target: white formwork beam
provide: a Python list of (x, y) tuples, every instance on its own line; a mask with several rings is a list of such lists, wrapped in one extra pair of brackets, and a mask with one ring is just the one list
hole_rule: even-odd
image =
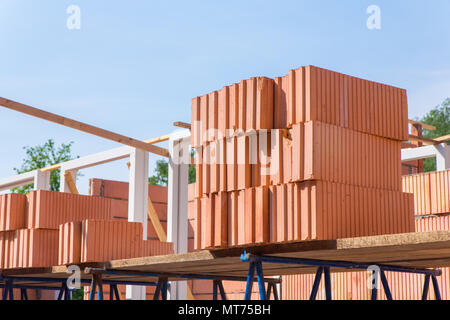
[[(173, 243), (175, 253), (186, 253), (188, 250), (188, 175), (190, 160), (190, 130), (184, 130), (173, 133), (170, 137), (169, 142), (168, 198), (168, 204), (167, 241)], [(187, 281), (171, 282), (170, 297), (171, 300), (187, 300)]]
[(50, 173), (46, 172), (42, 172), (41, 170), (36, 170), (29, 172), (10, 177), (8, 178), (0, 179), (0, 191), (10, 190), (11, 189), (32, 184), (34, 184), (34, 190), (49, 190), (50, 186)]
[(415, 148), (404, 149), (403, 148), (401, 152), (402, 162), (406, 162), (413, 161), (430, 158), (436, 158), (437, 171), (442, 171), (450, 169), (450, 145), (444, 144), (437, 145), (432, 145)]
[[(143, 151), (135, 148), (130, 155), (130, 167), (129, 190), (128, 213), (129, 222), (140, 222), (143, 226), (143, 239), (147, 241), (147, 217), (148, 195), (148, 173), (149, 157), (148, 152)], [(126, 298), (133, 300), (146, 300), (146, 286), (133, 286), (127, 285), (126, 290)]]

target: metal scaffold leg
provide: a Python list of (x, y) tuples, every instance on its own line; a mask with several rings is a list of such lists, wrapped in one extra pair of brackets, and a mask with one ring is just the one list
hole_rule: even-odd
[(21, 300), (28, 300), (28, 298), (27, 289), (21, 289)]
[(251, 300), (251, 296), (252, 292), (255, 273), (257, 278), (259, 288), (260, 300), (267, 300), (265, 284), (264, 276), (263, 272), (262, 263), (257, 257), (252, 257), (250, 260), (248, 277), (247, 278), (247, 282), (245, 296), (245, 300)]
[(312, 291), (310, 296), (310, 300), (316, 300), (317, 295), (319, 288), (322, 276), (323, 271), (323, 267), (319, 267), (316, 273), (315, 279), (313, 285)]
[(328, 267), (324, 267), (320, 266), (317, 270), (310, 297), (310, 300), (316, 300), (318, 291), (319, 289), (322, 278), (322, 273), (324, 276), (325, 292), (326, 300), (332, 300), (331, 281), (331, 275), (330, 268)]
[(89, 300), (95, 300), (95, 295), (97, 292), (97, 299), (99, 300), (103, 300), (104, 298), (103, 291), (103, 287), (102, 274), (98, 272), (93, 272), (92, 275), (91, 289), (90, 290)]
[(119, 301), (120, 299), (121, 301), (117, 285), (115, 284), (111, 284), (110, 287), (110, 300), (114, 300), (114, 299)]
[(218, 290), (220, 293), (221, 300), (227, 300), (225, 292), (222, 281), (220, 280), (213, 280), (213, 300), (218, 300)]
[(266, 295), (268, 300), (271, 300), (271, 295), (273, 290), (274, 300), (279, 300), (279, 297), (277, 288), (275, 284), (271, 282), (268, 283), (267, 291)]
[(161, 296), (161, 300), (167, 300), (168, 280), (168, 278), (166, 277), (160, 277), (158, 280), (158, 282), (155, 291), (153, 300), (159, 300)]
[(3, 296), (2, 299), (5, 300), (14, 300), (13, 287), (13, 282), (11, 279), (7, 279), (6, 278), (3, 292)]
[(60, 290), (59, 291), (58, 297), (57, 300), (63, 300), (63, 296), (64, 298), (64, 300), (70, 300), (69, 296), (70, 294), (69, 290), (67, 286), (66, 282), (63, 282)]
[(432, 277), (433, 286), (435, 294), (436, 300), (442, 300), (440, 292), (439, 285), (437, 279), (435, 275), (430, 276)]

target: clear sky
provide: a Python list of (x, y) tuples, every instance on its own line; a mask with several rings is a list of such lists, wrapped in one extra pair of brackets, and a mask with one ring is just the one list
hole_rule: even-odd
[[(420, 117), (450, 95), (450, 0), (420, 1), (416, 0), (276, 1), (253, 0), (237, 1), (155, 1), (143, 0), (123, 1), (89, 0), (0, 0), (0, 96), (15, 100), (140, 139), (146, 139), (171, 132), (173, 121), (190, 121), (190, 99), (252, 76), (280, 76), (297, 67), (311, 64), (352, 75), (408, 89), (410, 118)], [(23, 146), (40, 144), (53, 137), (57, 143), (75, 141), (73, 153), (82, 156), (116, 147), (115, 143), (0, 108), (0, 178), (14, 175), (13, 168), (19, 166), (24, 156)], [(78, 181), (81, 192), (87, 193), (88, 178), (95, 177), (109, 179), (127, 180), (128, 170), (124, 161), (83, 171), (84, 176)], [(370, 15), (365, 12), (370, 5), (377, 5), (381, 10), (381, 30), (368, 30), (366, 23)], [(81, 8), (81, 30), (69, 30), (66, 23), (69, 16), (66, 11), (71, 4)], [(157, 157), (151, 156), (151, 171)]]

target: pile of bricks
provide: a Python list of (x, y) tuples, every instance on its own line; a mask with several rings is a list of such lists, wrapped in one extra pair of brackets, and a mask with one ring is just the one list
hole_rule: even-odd
[(118, 212), (122, 215), (121, 200), (39, 190), (31, 192), (27, 195), (15, 194), (0, 195), (0, 269), (7, 269), (48, 267), (60, 264), (73, 264), (85, 262), (97, 262), (145, 256), (169, 254), (173, 252), (173, 244), (143, 239), (142, 224), (129, 222), (116, 217)]
[(153, 240), (143, 240), (142, 224), (115, 220), (86, 220), (81, 222), (70, 222), (59, 226), (59, 244), (58, 265), (64, 265), (124, 259), (147, 256), (164, 255), (173, 253), (173, 243), (164, 243)]
[[(415, 213), (416, 217), (415, 224), (415, 232), (450, 231), (450, 209), (448, 204), (450, 200), (450, 170), (434, 172), (403, 176), (403, 191), (414, 193)], [(331, 274), (332, 288), (332, 295), (334, 300), (371, 300), (371, 290), (367, 285), (367, 280), (369, 276), (367, 272), (355, 272), (353, 273), (335, 273)], [(423, 275), (409, 274), (403, 274), (396, 272), (387, 272), (386, 276), (391, 289), (394, 300), (422, 300), (424, 278)], [(309, 300), (315, 275), (293, 275), (282, 277), (283, 286), (282, 299), (291, 300)], [(450, 299), (449, 285), (450, 281), (450, 268), (442, 268), (442, 276), (437, 277), (442, 297), (445, 301)], [(322, 283), (318, 293), (318, 299), (325, 299)], [(428, 299), (435, 299), (433, 290), (429, 290)], [(386, 299), (385, 294), (381, 292), (380, 299)]]
[(252, 78), (192, 100), (191, 144), (195, 150), (196, 168), (195, 201), (191, 208), (195, 213), (197, 223), (195, 248), (223, 247), (257, 243), (328, 239), (408, 232), (414, 231), (413, 195), (402, 193), (401, 168), (401, 144), (408, 139), (407, 104), (406, 90), (360, 79), (308, 65), (276, 79)]
[(413, 175), (403, 177), (403, 191), (413, 193), (415, 197), (415, 201), (416, 215), (420, 216), (425, 215), (438, 214), (450, 214), (450, 170), (446, 171), (432, 172)]

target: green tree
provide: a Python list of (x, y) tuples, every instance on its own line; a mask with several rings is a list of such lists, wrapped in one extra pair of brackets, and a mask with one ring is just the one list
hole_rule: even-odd
[[(154, 185), (167, 186), (168, 184), (168, 162), (165, 160), (158, 160), (156, 164), (156, 167), (154, 171), (154, 175), (150, 177), (149, 178), (149, 184)], [(190, 164), (188, 174), (189, 184), (194, 183), (195, 183), (196, 179), (196, 175), (195, 166), (191, 165)]]
[[(27, 146), (23, 148), (26, 152), (26, 156), (20, 168), (14, 168), (14, 170), (17, 174), (21, 174), (71, 160), (72, 160), (71, 149), (73, 142), (66, 144), (62, 143), (58, 148), (53, 139), (50, 139), (42, 145), (31, 147)], [(50, 179), (50, 190), (55, 191), (59, 191), (60, 183), (60, 169), (51, 172)], [(21, 187), (11, 190), (14, 192), (28, 194), (33, 188), (33, 184)]]
[[(436, 130), (430, 131), (424, 129), (423, 133), (424, 137), (431, 139), (444, 136), (450, 134), (450, 98), (447, 98), (442, 104), (437, 106), (433, 109), (421, 119), (421, 122), (431, 125), (436, 127)], [(436, 163), (435, 159), (424, 159), (424, 172), (436, 171)]]

